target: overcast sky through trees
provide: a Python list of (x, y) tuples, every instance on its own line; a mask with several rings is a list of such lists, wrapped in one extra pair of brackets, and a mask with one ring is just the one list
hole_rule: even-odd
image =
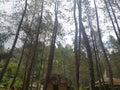
[[(68, 44), (72, 45), (73, 44), (74, 30), (73, 12), (73, 4), (72, 0), (65, 0), (67, 1), (63, 0), (64, 1), (60, 0), (59, 9), (61, 12), (61, 14), (58, 14), (58, 19), (61, 24), (63, 27), (65, 32), (65, 36), (64, 38), (65, 42), (64, 43), (65, 45)], [(106, 22), (105, 20), (104, 11), (103, 12), (100, 8), (99, 10), (100, 7), (101, 9), (104, 5), (105, 4), (101, 3), (101, 0), (97, 2), (98, 8), (99, 17), (100, 21), (100, 26), (101, 26), (104, 33), (103, 38), (101, 38), (105, 41), (107, 41), (108, 37), (109, 34), (113, 34), (111, 35), (115, 36), (114, 32), (111, 32), (109, 29), (106, 33), (107, 26), (111, 25), (111, 23), (110, 22)], [(9, 0), (6, 2), (0, 3), (0, 11), (1, 13), (5, 13), (7, 15), (12, 15), (13, 12), (15, 12), (15, 6), (17, 2), (18, 4), (19, 0)], [(14, 39), (14, 37), (10, 37), (12, 38), (6, 42), (5, 46), (6, 48), (10, 48)], [(51, 8), (47, 7), (44, 8), (49, 9), (50, 12), (54, 13), (54, 6), (49, 7)], [(20, 47), (22, 44), (22, 43), (19, 39), (16, 46), (16, 47)], [(95, 8), (94, 7), (93, 0), (91, 0), (91, 5), (90, 3), (91, 7)], [(1, 18), (0, 18), (1, 20), (3, 19)], [(95, 23), (94, 20), (93, 23)], [(22, 5), (22, 3), (20, 4)], [(20, 7), (22, 8), (24, 7)], [(84, 24), (86, 24), (85, 22)], [(7, 20), (7, 17), (6, 18)]]

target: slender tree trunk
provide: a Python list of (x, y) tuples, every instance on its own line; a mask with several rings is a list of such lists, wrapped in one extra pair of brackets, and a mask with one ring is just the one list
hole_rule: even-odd
[(91, 35), (93, 46), (94, 51), (95, 55), (96, 65), (96, 69), (98, 77), (99, 83), (100, 83), (100, 87), (99, 90), (101, 90), (101, 84), (100, 73), (99, 69), (98, 62), (97, 54), (95, 44), (95, 38), (93, 34), (93, 30), (94, 32), (91, 21), (90, 17), (89, 13), (90, 15), (90, 11), (88, 10), (90, 10), (88, 6), (86, 6), (90, 4), (88, 4), (88, 0), (86, 0), (86, 1), (85, 5), (88, 18), (88, 22), (91, 30)]
[[(98, 66), (96, 66), (98, 77), (99, 77), (100, 89), (101, 90), (101, 86), (103, 83), (104, 90), (106, 90), (105, 86), (105, 82), (103, 76), (100, 63), (100, 59), (98, 50), (96, 41), (94, 32), (91, 28), (91, 35), (92, 33), (91, 37), (92, 35), (92, 40), (95, 54), (96, 64)], [(102, 79), (102, 83), (101, 81)], [(100, 79), (100, 77), (101, 77), (101, 78)]]
[[(31, 30), (30, 28), (27, 32), (27, 36), (26, 36), (25, 40), (21, 54), (19, 62), (14, 76), (12, 82), (10, 86), (10, 88), (12, 88), (14, 84), (19, 71), (23, 57), (25, 48), (27, 41), (28, 36)], [(30, 27), (31, 29), (31, 27), (33, 23), (34, 14), (32, 20)]]
[(93, 46), (95, 55), (96, 65), (96, 69), (98, 77), (99, 83), (100, 83), (100, 87), (99, 90), (101, 90), (101, 84), (102, 86), (100, 76), (100, 72), (98, 64), (98, 61), (96, 49), (94, 41), (94, 38), (92, 34), (93, 32), (91, 30), (91, 35)]
[(88, 0), (85, 1), (85, 6), (88, 19), (89, 26), (91, 31), (91, 36), (94, 50), (96, 63), (96, 68), (99, 81), (100, 85), (100, 90), (101, 90), (101, 84), (102, 86), (101, 81), (102, 78), (102, 82), (103, 84), (104, 90), (107, 90), (105, 88), (105, 84), (103, 76), (101, 73), (102, 71), (101, 72), (101, 67), (99, 62), (100, 62), (99, 54), (98, 50), (95, 36), (93, 27), (92, 26), (92, 20), (90, 14), (90, 7), (88, 6), (89, 4)]
[(47, 69), (45, 82), (44, 89), (42, 90), (47, 90), (47, 87), (48, 81), (50, 77), (52, 70), (53, 61), (54, 57), (55, 45), (56, 40), (56, 36), (58, 28), (58, 16), (57, 18), (58, 10), (58, 1), (56, 0), (55, 3), (55, 19), (53, 31), (51, 44), (50, 47), (50, 51), (48, 61)]
[(82, 29), (83, 38), (84, 38), (86, 46), (87, 53), (88, 59), (89, 68), (90, 74), (90, 90), (95, 90), (95, 85), (94, 87), (95, 83), (94, 72), (93, 64), (92, 55), (89, 43), (85, 30), (85, 28), (84, 27), (80, 28)]
[[(42, 56), (41, 54), (40, 66), (38, 74), (38, 80), (40, 81), (41, 72), (43, 68), (43, 59), (45, 47), (45, 45), (43, 45)], [(39, 90), (39, 83), (37, 83), (37, 90)], [(45, 41), (45, 39), (46, 35), (44, 38), (44, 43)]]
[(106, 8), (108, 13), (113, 26), (114, 31), (117, 37), (119, 44), (120, 42), (120, 38), (115, 26), (114, 22), (110, 13), (107, 2), (108, 1), (104, 0)]
[[(120, 36), (120, 29), (116, 16), (114, 12), (114, 10), (109, 0), (108, 1), (108, 2), (111, 8), (114, 19), (118, 29), (119, 34)], [(120, 37), (119, 36), (119, 38), (120, 38)]]
[(90, 90), (95, 90), (95, 85), (94, 87), (95, 83), (94, 72), (93, 64), (92, 55), (90, 47), (88, 38), (86, 34), (85, 29), (82, 22), (82, 11), (81, 6), (82, 8), (81, 4), (81, 0), (77, 0), (80, 2), (78, 2), (79, 6), (78, 4), (79, 8), (78, 7), (79, 11), (79, 17), (80, 21), (79, 19), (80, 23), (79, 21), (80, 27), (80, 29), (82, 33), (83, 37), (84, 41), (85, 39), (85, 43), (86, 47), (85, 45), (86, 49), (88, 58), (89, 69), (90, 73)]
[[(96, 66), (97, 72), (99, 79), (100, 87), (103, 83), (104, 90), (106, 90), (105, 85), (105, 83), (102, 72), (100, 62), (99, 52), (97, 46), (95, 35), (93, 29), (91, 29), (91, 35), (92, 33), (91, 37), (92, 35), (92, 40), (95, 54), (96, 63), (97, 67)], [(101, 80), (100, 78), (101, 76)], [(102, 83), (101, 81), (102, 79)], [(91, 26), (90, 25), (90, 27), (91, 27)]]
[(8, 59), (7, 59), (5, 64), (1, 72), (0, 73), (0, 83), (5, 73), (7, 67), (10, 61), (12, 53), (13, 53), (15, 47), (19, 34), (23, 20), (24, 17), (27, 9), (27, 0), (25, 0), (25, 8), (22, 15), (18, 28), (16, 34), (12, 47), (9, 53), (10, 56), (8, 56)]
[(93, 34), (95, 46), (95, 51), (96, 55), (95, 55), (97, 59), (97, 63), (99, 68), (99, 72), (101, 77), (102, 84), (100, 85), (104, 84), (103, 85), (104, 90), (106, 90), (105, 83), (103, 76), (102, 70), (101, 66), (100, 61), (99, 51), (97, 46), (97, 42), (96, 41), (98, 40), (96, 40), (94, 31), (90, 32)]
[(32, 78), (31, 76), (30, 86), (30, 90), (33, 90), (33, 86), (34, 76), (34, 69), (32, 72), (32, 76), (31, 74)]
[(11, 84), (10, 86), (11, 90), (13, 90), (13, 88), (12, 88), (15, 82), (17, 75), (19, 71), (22, 60), (24, 53), (25, 46), (27, 41), (27, 39), (26, 39), (24, 44), (20, 58), (16, 71)]
[(108, 59), (104, 46), (102, 41), (100, 29), (99, 25), (99, 21), (97, 8), (95, 0), (94, 1), (95, 8), (96, 14), (97, 24), (98, 34), (101, 45), (104, 55), (107, 67), (107, 71), (109, 72), (110, 78), (111, 90), (112, 90), (113, 86), (113, 78), (111, 66)]
[(33, 70), (33, 66), (36, 60), (35, 61), (36, 52), (38, 45), (38, 38), (40, 33), (40, 29), (42, 21), (43, 11), (43, 6), (44, 0), (42, 2), (41, 11), (41, 15), (39, 20), (39, 24), (37, 29), (36, 38), (34, 39), (36, 39), (34, 43), (33, 52), (33, 53), (30, 65), (28, 69), (27, 78), (26, 79), (25, 90), (28, 90), (29, 88), (29, 84), (32, 68)]
[(80, 52), (79, 54), (80, 50), (79, 52), (80, 48), (79, 50), (79, 44), (78, 39), (79, 41), (78, 36), (78, 26), (76, 16), (76, 3), (77, 5), (76, 0), (74, 0), (74, 15), (75, 29), (75, 40), (74, 45), (75, 59), (76, 73), (76, 90), (79, 90), (79, 65), (80, 61), (79, 63), (80, 58), (79, 56)]
[(30, 45), (31, 43), (31, 47), (30, 47), (28, 52), (28, 56), (26, 60), (25, 71), (24, 70), (23, 81), (22, 90), (24, 90), (25, 89), (26, 77), (28, 69), (29, 62), (32, 52), (32, 46), (33, 48), (32, 43), (32, 39)]

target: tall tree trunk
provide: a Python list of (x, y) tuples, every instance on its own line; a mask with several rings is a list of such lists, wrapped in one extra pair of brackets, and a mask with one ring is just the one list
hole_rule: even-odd
[[(11, 90), (14, 84), (19, 71), (23, 57), (25, 48), (27, 41), (28, 36), (31, 30), (30, 28), (27, 32), (24, 44), (22, 50), (19, 62), (14, 76), (11, 84), (10, 86)], [(31, 25), (30, 23), (30, 27), (31, 29), (33, 22), (33, 20), (35, 13), (32, 18)]]
[(55, 45), (56, 40), (56, 36), (58, 28), (58, 16), (57, 18), (58, 10), (58, 1), (56, 0), (55, 3), (55, 19), (53, 31), (51, 43), (50, 47), (50, 51), (48, 61), (47, 69), (45, 81), (44, 89), (42, 90), (47, 90), (47, 87), (48, 81), (50, 77), (52, 70), (53, 61), (54, 57)]
[(116, 28), (113, 20), (109, 10), (108, 5), (106, 0), (104, 0), (107, 11), (110, 18), (111, 22), (113, 26), (114, 31), (118, 40), (119, 44), (120, 42), (120, 38)]
[(94, 38), (92, 33), (94, 32), (92, 31), (91, 30), (91, 35), (93, 46), (95, 55), (96, 65), (96, 69), (98, 77), (98, 80), (100, 84), (100, 86), (99, 90), (101, 90), (101, 84), (102, 86), (101, 82), (100, 73), (98, 62), (97, 54), (95, 45)]
[(28, 69), (29, 63), (30, 58), (32, 53), (32, 49), (33, 45), (32, 44), (33, 40), (31, 40), (30, 45), (31, 45), (29, 49), (28, 54), (25, 65), (25, 70), (23, 76), (23, 81), (22, 90), (26, 89), (25, 88), (26, 78)]
[[(105, 82), (103, 76), (100, 63), (100, 59), (98, 50), (95, 36), (93, 29), (92, 27), (91, 30), (91, 35), (94, 49), (95, 54), (96, 64), (97, 66), (96, 67), (99, 80), (100, 86), (100, 90), (101, 90), (101, 85), (103, 85), (104, 89), (105, 90), (106, 90), (105, 86)], [(101, 81), (102, 79), (102, 83)], [(91, 26), (90, 25), (90, 27), (91, 27)], [(100, 77), (101, 77), (101, 78), (100, 79)]]
[(78, 4), (79, 8), (78, 6), (79, 13), (78, 11), (79, 15), (79, 17), (80, 21), (79, 19), (80, 23), (79, 21), (80, 27), (80, 29), (82, 33), (83, 37), (84, 41), (85, 39), (85, 43), (86, 47), (85, 45), (86, 49), (88, 58), (89, 69), (90, 73), (90, 90), (95, 90), (95, 85), (94, 87), (95, 83), (94, 72), (93, 64), (92, 55), (90, 47), (88, 38), (86, 34), (85, 29), (82, 22), (82, 11), (81, 6), (82, 8), (81, 4), (81, 0), (78, 0)]
[(34, 80), (34, 69), (32, 72), (30, 84), (30, 89), (28, 90), (33, 90), (33, 86), (34, 82), (33, 84)]
[[(111, 8), (114, 19), (118, 29), (119, 34), (120, 36), (120, 29), (116, 16), (114, 12), (114, 10), (111, 4), (110, 0), (108, 0), (108, 2)], [(119, 38), (120, 38), (120, 37), (119, 36)]]
[(94, 30), (92, 26), (92, 24), (91, 19), (89, 13), (90, 15), (90, 7), (86, 6), (89, 5), (88, 0), (86, 0), (85, 3), (86, 10), (88, 19), (89, 26), (91, 31), (91, 35), (93, 46), (94, 51), (95, 55), (96, 65), (96, 69), (98, 77), (99, 83), (100, 83), (100, 87), (99, 90), (101, 90), (101, 85), (100, 72), (98, 64), (98, 61), (96, 49), (95, 38), (93, 34)]
[(16, 34), (12, 47), (9, 53), (10, 56), (8, 56), (8, 59), (7, 59), (5, 64), (1, 72), (0, 73), (0, 83), (5, 73), (7, 67), (10, 61), (12, 53), (13, 53), (15, 47), (19, 34), (23, 20), (24, 17), (27, 9), (27, 0), (25, 0), (25, 8), (22, 15), (18, 28)]
[[(43, 45), (42, 55), (41, 56), (40, 63), (40, 67), (38, 73), (38, 79), (40, 82), (41, 72), (43, 68), (43, 59), (44, 61), (43, 57), (44, 57), (45, 45)], [(39, 90), (39, 81), (37, 84), (37, 90)], [(44, 43), (45, 41), (46, 35), (44, 38)]]
[[(93, 25), (89, 25), (91, 28), (91, 35), (94, 49), (95, 54), (96, 64), (97, 66), (96, 67), (99, 80), (100, 86), (103, 84), (104, 90), (106, 90), (105, 86), (105, 82), (103, 76), (101, 68), (100, 61), (99, 53), (96, 40), (94, 32), (92, 27), (91, 26)], [(101, 76), (101, 80), (100, 78)], [(101, 81), (102, 79), (102, 83)]]
[(29, 68), (28, 67), (28, 71), (25, 85), (25, 90), (28, 90), (29, 88), (29, 84), (30, 80), (31, 72), (33, 68), (33, 66), (36, 60), (35, 59), (37, 49), (38, 45), (38, 40), (40, 32), (41, 22), (42, 24), (43, 11), (43, 6), (44, 0), (42, 2), (41, 11), (41, 15), (39, 21), (39, 25), (38, 26), (36, 35), (33, 49), (33, 53), (32, 57)]
[(90, 90), (95, 90), (95, 85), (94, 87), (95, 83), (94, 72), (93, 64), (92, 55), (89, 43), (85, 30), (84, 26), (83, 28), (83, 23), (81, 28), (83, 36), (83, 37), (85, 41), (86, 48), (88, 59), (89, 68), (90, 74)]
[(113, 78), (111, 66), (108, 59), (107, 54), (104, 47), (101, 36), (101, 33), (99, 25), (99, 21), (97, 8), (95, 0), (94, 1), (95, 8), (96, 14), (97, 24), (98, 34), (101, 45), (104, 55), (107, 67), (107, 71), (109, 72), (110, 78), (111, 90), (112, 90), (113, 86)]
[(79, 50), (79, 44), (78, 39), (79, 41), (78, 36), (78, 26), (76, 16), (76, 3), (77, 5), (76, 0), (74, 0), (74, 16), (75, 30), (75, 37), (74, 48), (75, 56), (75, 60), (76, 72), (75, 71), (76, 75), (76, 90), (79, 90), (79, 67), (80, 63), (79, 65), (80, 61), (79, 63), (80, 57), (79, 56), (80, 52), (79, 54), (80, 50), (79, 52), (80, 48)]
[(21, 63), (23, 58), (25, 46), (27, 41), (27, 39), (26, 39), (22, 50), (19, 62), (14, 76), (12, 82), (10, 86), (11, 90), (13, 90), (13, 88), (12, 88), (14, 84), (18, 73), (20, 68)]
[[(94, 30), (92, 26), (92, 20), (90, 14), (90, 7), (88, 6), (89, 4), (88, 0), (85, 1), (85, 6), (88, 19), (88, 23), (91, 31), (91, 36), (94, 50), (96, 63), (96, 68), (99, 81), (100, 85), (100, 90), (101, 90), (101, 86), (103, 82), (103, 84), (104, 90), (106, 90), (105, 87), (105, 82), (103, 76), (104, 75), (100, 72), (102, 72), (100, 62), (99, 54), (97, 46), (96, 39), (94, 32)], [(101, 84), (101, 80), (102, 78), (102, 82)]]

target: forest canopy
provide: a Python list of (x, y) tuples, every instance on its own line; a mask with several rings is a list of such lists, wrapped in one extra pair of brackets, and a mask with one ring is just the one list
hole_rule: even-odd
[(99, 90), (106, 90), (105, 83), (104, 79), (109, 78), (109, 90), (114, 90), (114, 78), (120, 79), (120, 66), (119, 68), (120, 62), (120, 9), (119, 0), (0, 0), (0, 88), (9, 88), (12, 90), (14, 90), (13, 87), (16, 89), (27, 90), (32, 90), (33, 85), (37, 86), (35, 90), (40, 90), (40, 84), (42, 79), (45, 79), (43, 90), (47, 90), (48, 83), (51, 75), (55, 74), (63, 76), (73, 81), (71, 87), (77, 90), (83, 90), (89, 86), (89, 90), (96, 90), (96, 81), (99, 81), (101, 88), (103, 85), (104, 89), (99, 88)]

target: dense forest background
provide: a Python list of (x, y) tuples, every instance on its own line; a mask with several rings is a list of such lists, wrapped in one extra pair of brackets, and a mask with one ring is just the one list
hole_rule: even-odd
[(9, 87), (22, 88), (22, 90), (28, 90), (30, 85), (34, 84), (38, 86), (40, 82), (44, 77), (46, 81), (45, 86), (47, 85), (47, 81), (52, 74), (59, 74), (68, 78), (72, 81), (72, 86), (76, 88), (76, 90), (83, 86), (85, 87), (90, 86), (90, 90), (94, 90), (95, 81), (101, 80), (102, 76), (103, 78), (105, 73), (110, 79), (111, 85), (112, 87), (113, 83), (112, 77), (120, 79), (120, 19), (120, 9), (119, 0), (63, 0), (65, 1), (59, 0), (0, 0), (0, 87), (6, 86)]

